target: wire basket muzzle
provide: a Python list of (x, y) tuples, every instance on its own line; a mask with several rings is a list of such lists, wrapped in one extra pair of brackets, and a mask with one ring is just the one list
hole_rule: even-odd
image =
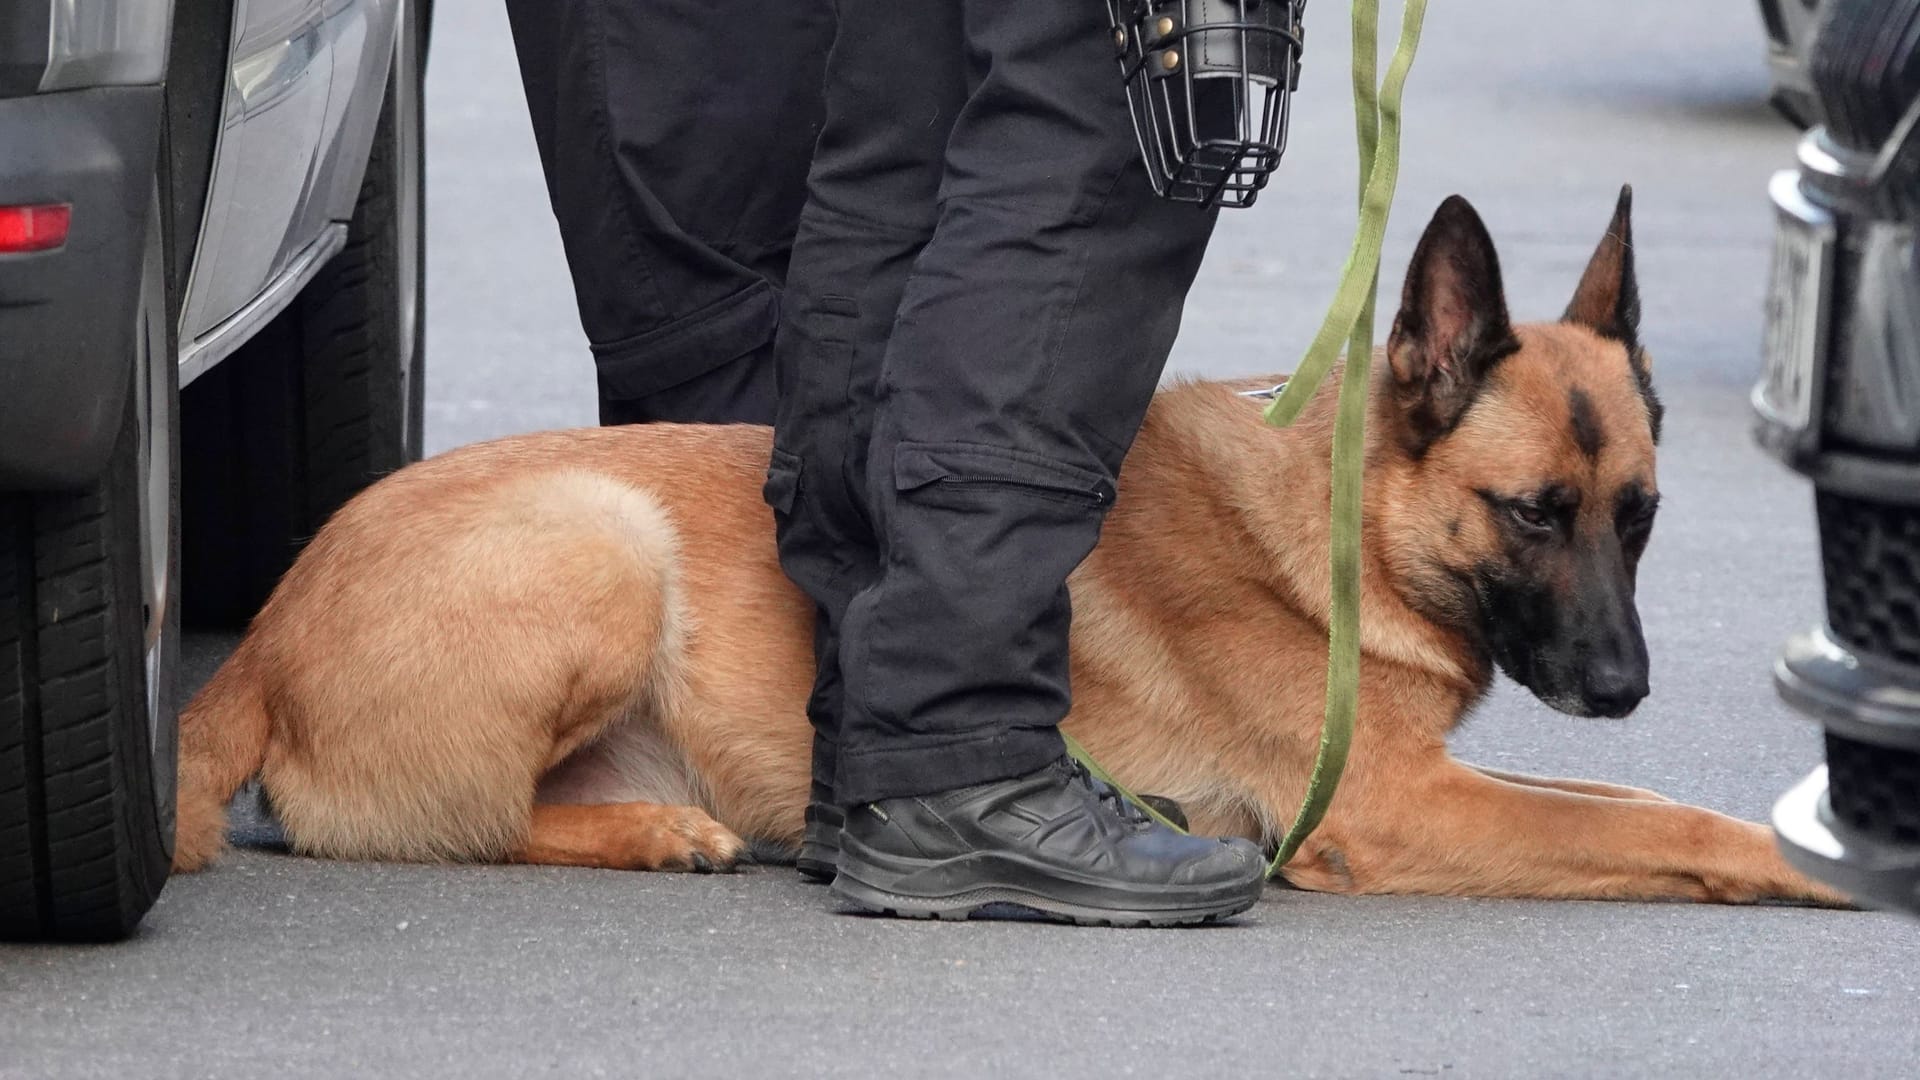
[(1113, 45), (1120, 64), (1138, 147), (1155, 191), (1167, 199), (1207, 206), (1251, 206), (1277, 167), (1285, 149), (1292, 94), (1299, 82), (1305, 0), (1107, 0)]

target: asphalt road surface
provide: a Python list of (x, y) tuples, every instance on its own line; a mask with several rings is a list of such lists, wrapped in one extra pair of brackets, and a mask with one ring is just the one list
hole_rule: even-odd
[[(1097, 1075), (1888, 1077), (1920, 1075), (1920, 925), (1890, 915), (1791, 909), (1316, 896), (1277, 888), (1236, 926), (1192, 932), (1110, 932), (1027, 924), (923, 925), (849, 916), (784, 868), (708, 878), (539, 869), (345, 865), (302, 860), (255, 848), (168, 888), (137, 940), (111, 948), (0, 948), (0, 1076), (268, 1076)], [(1661, 470), (1667, 503), (1642, 578), (1641, 605), (1655, 661), (1655, 696), (1624, 722), (1568, 720), (1505, 685), (1456, 739), (1463, 757), (1506, 768), (1619, 780), (1755, 819), (1818, 758), (1816, 730), (1775, 702), (1766, 669), (1780, 641), (1819, 610), (1809, 491), (1749, 444), (1744, 397), (1756, 369), (1769, 239), (1768, 174), (1789, 161), (1794, 134), (1763, 107), (1763, 40), (1752, 0), (1564, 5), (1478, 0), (1436, 5), (1409, 91), (1403, 179), (1384, 277), (1394, 292), (1416, 234), (1440, 199), (1457, 190), (1477, 203), (1499, 244), (1516, 317), (1553, 317), (1563, 306), (1625, 180), (1635, 184), (1646, 335), (1670, 414)], [(590, 369), (527, 126), (503, 18), (494, 4), (440, 4), (429, 77), (430, 219), (428, 448), (594, 420)], [(1312, 8), (1309, 65), (1285, 172), (1254, 210), (1227, 213), (1191, 303), (1173, 367), (1179, 375), (1229, 376), (1287, 368), (1305, 345), (1328, 301), (1351, 228), (1354, 177), (1342, 4)], [(191, 684), (206, 678), (232, 640), (190, 640)]]

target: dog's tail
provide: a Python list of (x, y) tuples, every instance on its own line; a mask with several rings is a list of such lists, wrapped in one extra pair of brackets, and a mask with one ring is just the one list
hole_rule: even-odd
[(196, 872), (216, 859), (225, 848), (228, 803), (242, 784), (258, 772), (267, 751), (269, 721), (258, 680), (249, 673), (244, 643), (185, 708), (180, 720), (179, 761), (174, 868), (175, 872)]

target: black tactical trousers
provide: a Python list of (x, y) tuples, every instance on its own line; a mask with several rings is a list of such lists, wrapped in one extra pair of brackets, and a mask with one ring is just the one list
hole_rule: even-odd
[(816, 731), (815, 787), (843, 804), (939, 790), (1027, 773), (1063, 752), (1056, 726), (1069, 707), (1066, 577), (1093, 547), (1121, 464), (1165, 363), (1215, 215), (1154, 197), (1138, 159), (1100, 0), (561, 0), (508, 0), (524, 83), (581, 310), (599, 365), (603, 422), (775, 420), (776, 445), (764, 492), (775, 513), (783, 567), (817, 604), (817, 681), (807, 709)]
[(774, 404), (772, 344), (779, 319), (779, 298), (805, 192), (805, 177), (822, 116), (822, 72), (833, 29), (831, 0), (508, 0), (507, 9), (537, 145), (575, 288), (579, 313), (596, 361), (602, 423), (651, 421), (772, 423)]
[(826, 75), (826, 122), (814, 155), (776, 343), (779, 409), (766, 494), (776, 513), (783, 567), (818, 602), (818, 677), (809, 709), (816, 729), (816, 774), (843, 804), (940, 790), (1028, 773), (1063, 753), (1057, 726), (1069, 708), (1067, 576), (1093, 548), (1121, 466), (1164, 366), (1215, 215), (1154, 197), (1138, 157), (1099, 0), (842, 0)]

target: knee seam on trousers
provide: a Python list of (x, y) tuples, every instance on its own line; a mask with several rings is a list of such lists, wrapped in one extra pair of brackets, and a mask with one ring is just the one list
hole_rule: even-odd
[(602, 372), (624, 369), (628, 365), (644, 369), (644, 375), (621, 371), (618, 397), (631, 398), (666, 389), (708, 373), (770, 342), (778, 325), (778, 294), (763, 280), (664, 325), (611, 342), (589, 344)]
[(816, 201), (809, 203), (808, 213), (826, 216), (841, 222), (887, 234), (920, 238), (931, 237), (937, 223), (940, 202), (936, 199), (930, 203), (930, 211), (924, 222), (914, 222), (889, 220), (832, 206)]

